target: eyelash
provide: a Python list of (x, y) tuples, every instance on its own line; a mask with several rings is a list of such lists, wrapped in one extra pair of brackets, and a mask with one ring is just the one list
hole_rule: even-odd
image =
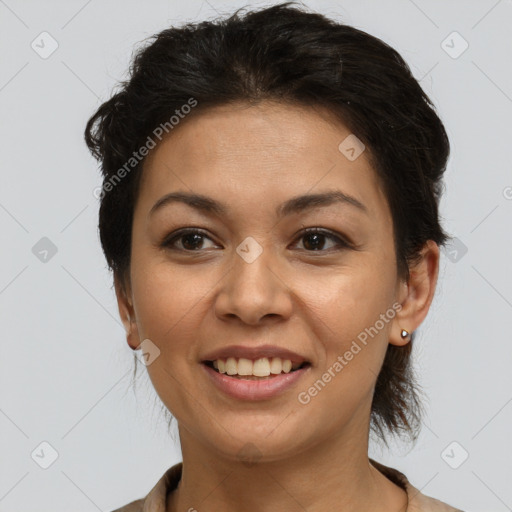
[[(306, 228), (298, 234), (296, 240), (298, 240), (309, 234), (317, 234), (322, 235), (336, 242), (337, 246), (326, 250), (312, 250), (302, 249), (303, 251), (311, 253), (323, 253), (350, 248), (352, 248), (352, 245), (342, 238), (330, 231), (322, 228)], [(195, 228), (185, 228), (165, 238), (161, 244), (162, 247), (175, 251), (193, 253), (202, 251), (201, 249), (191, 250), (177, 248), (173, 246), (173, 243), (186, 235), (195, 234), (201, 235), (206, 238), (211, 239), (203, 230)]]

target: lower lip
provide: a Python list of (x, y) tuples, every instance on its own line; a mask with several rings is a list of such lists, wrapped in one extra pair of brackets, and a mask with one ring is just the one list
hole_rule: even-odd
[(220, 373), (205, 364), (200, 364), (203, 368), (216, 387), (226, 394), (234, 398), (244, 400), (263, 400), (272, 398), (291, 388), (308, 370), (310, 366), (287, 373), (282, 373), (271, 377), (258, 380), (246, 380)]

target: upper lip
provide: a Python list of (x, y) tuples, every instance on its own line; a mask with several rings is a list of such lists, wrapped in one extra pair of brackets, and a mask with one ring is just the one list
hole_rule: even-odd
[(226, 359), (229, 357), (240, 358), (244, 358), (253, 360), (265, 357), (278, 357), (285, 360), (291, 360), (293, 364), (307, 362), (306, 358), (292, 351), (281, 347), (270, 345), (253, 346), (231, 345), (213, 351), (207, 354), (201, 359), (203, 362), (208, 361), (214, 361), (220, 359)]

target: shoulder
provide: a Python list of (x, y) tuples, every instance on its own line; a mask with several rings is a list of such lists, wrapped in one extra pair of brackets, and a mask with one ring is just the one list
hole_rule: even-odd
[(133, 501), (130, 503), (124, 506), (113, 511), (111, 512), (142, 512), (143, 510), (144, 503), (144, 499), (138, 499), (140, 500)]
[(437, 499), (426, 495), (421, 492), (409, 483), (407, 491), (409, 498), (409, 505), (408, 512), (463, 512), (463, 511)]
[(460, 509), (454, 507), (446, 503), (422, 493), (410, 483), (406, 475), (394, 468), (389, 467), (370, 459), (371, 464), (389, 479), (406, 491), (409, 499), (409, 504), (407, 512), (465, 512)]
[[(410, 498), (410, 504), (408, 512), (463, 512), (462, 510), (454, 507), (446, 503), (432, 497), (424, 495), (418, 490), (412, 486), (410, 486), (411, 490), (413, 494), (413, 498)], [(414, 494), (415, 491), (418, 494)]]
[(146, 497), (133, 501), (126, 505), (111, 512), (165, 512), (167, 495), (170, 492), (176, 488), (181, 477), (182, 465), (181, 462), (168, 469), (149, 492)]

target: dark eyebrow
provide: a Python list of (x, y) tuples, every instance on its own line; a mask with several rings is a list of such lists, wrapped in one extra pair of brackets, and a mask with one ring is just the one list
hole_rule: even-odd
[[(367, 207), (357, 199), (340, 191), (330, 191), (328, 192), (298, 196), (288, 200), (276, 209), (276, 213), (279, 218), (306, 210), (318, 207), (328, 206), (335, 203), (339, 203), (354, 206), (368, 215)], [(150, 217), (157, 210), (166, 205), (175, 202), (181, 202), (201, 211), (217, 215), (222, 215), (227, 213), (227, 208), (223, 205), (215, 200), (199, 194), (180, 192), (173, 192), (162, 197), (154, 204), (149, 213)]]
[(337, 203), (354, 206), (368, 215), (368, 210), (364, 204), (354, 197), (337, 190), (321, 193), (305, 195), (295, 197), (287, 201), (277, 209), (276, 214), (277, 212), (278, 217), (283, 217), (297, 212), (301, 212), (307, 209), (326, 206)]
[(198, 194), (179, 192), (173, 192), (162, 197), (154, 204), (149, 213), (149, 217), (158, 209), (159, 209), (165, 205), (175, 202), (180, 202), (188, 205), (201, 211), (218, 215), (226, 214), (226, 208), (216, 201), (206, 196)]

